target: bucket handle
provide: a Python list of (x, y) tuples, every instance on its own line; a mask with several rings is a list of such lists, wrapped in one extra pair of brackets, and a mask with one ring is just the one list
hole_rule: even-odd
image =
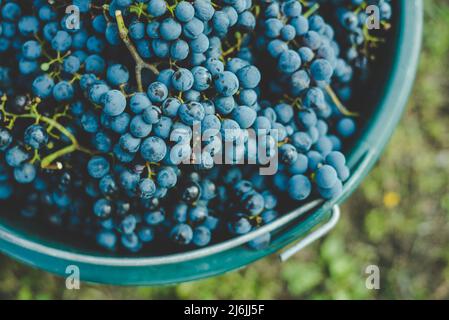
[(331, 215), (328, 221), (324, 224), (309, 234), (292, 246), (280, 253), (279, 256), (281, 262), (285, 262), (301, 250), (317, 240), (321, 238), (331, 231), (335, 227), (338, 222), (340, 218), (340, 208), (338, 205), (334, 205), (331, 211)]

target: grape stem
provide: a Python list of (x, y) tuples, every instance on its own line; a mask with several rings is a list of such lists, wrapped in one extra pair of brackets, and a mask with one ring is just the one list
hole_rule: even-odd
[(40, 99), (38, 98), (35, 99), (35, 104), (31, 108), (31, 112), (27, 114), (16, 114), (8, 112), (4, 109), (7, 98), (5, 95), (1, 98), (2, 102), (0, 106), (1, 111), (5, 117), (8, 117), (15, 121), (17, 119), (31, 119), (36, 120), (37, 123), (42, 122), (46, 123), (50, 128), (54, 128), (58, 130), (70, 140), (71, 145), (63, 148), (49, 155), (42, 159), (41, 164), (41, 168), (50, 168), (52, 163), (57, 159), (63, 156), (76, 151), (92, 154), (93, 152), (81, 146), (73, 134), (62, 125), (54, 119), (44, 116), (38, 113), (36, 106), (40, 103)]
[(303, 14), (304, 17), (307, 18), (308, 18), (314, 14), (320, 7), (321, 6), (317, 3), (315, 3), (308, 11)]
[(254, 5), (252, 9), (251, 9), (254, 13), (255, 17), (258, 18), (261, 12), (261, 8), (260, 5)]
[(142, 73), (145, 69), (149, 70), (156, 75), (160, 74), (159, 73), (158, 69), (154, 66), (144, 61), (139, 54), (137, 50), (130, 39), (128, 35), (128, 30), (125, 24), (123, 16), (121, 10), (116, 10), (115, 14), (120, 37), (128, 49), (136, 64), (135, 69), (136, 79), (138, 91), (143, 92)]
[(332, 86), (328, 85), (325, 88), (326, 92), (332, 101), (339, 111), (341, 113), (345, 116), (352, 117), (356, 117), (360, 115), (357, 113), (352, 112), (347, 109), (340, 100), (337, 95), (331, 87)]
[(24, 115), (17, 115), (17, 118), (24, 118), (37, 119), (47, 124), (53, 128), (55, 128), (68, 138), (71, 142), (71, 145), (63, 148), (49, 155), (42, 159), (41, 166), (42, 168), (46, 168), (50, 167), (53, 162), (57, 159), (73, 152), (78, 151), (90, 154), (92, 154), (91, 151), (81, 146), (73, 134), (69, 131), (63, 126), (59, 123), (53, 119), (43, 116), (31, 114), (26, 114)]
[(229, 49), (222, 53), (222, 57), (225, 58), (237, 50), (239, 50), (241, 46), (243, 41), (242, 36), (239, 31), (235, 35), (236, 40), (236, 44), (233, 46), (229, 48)]

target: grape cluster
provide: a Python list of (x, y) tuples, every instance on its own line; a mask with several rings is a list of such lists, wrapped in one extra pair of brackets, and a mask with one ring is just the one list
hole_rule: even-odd
[[(264, 10), (264, 34), (259, 41), (260, 45), (264, 46), (272, 58), (276, 60), (277, 70), (284, 79), (291, 90), (291, 94), (295, 97), (299, 96), (305, 91), (306, 98), (304, 102), (307, 106), (312, 102), (307, 98), (309, 89), (312, 83), (319, 87), (324, 87), (330, 83), (332, 76), (337, 81), (342, 81), (346, 82), (351, 80), (351, 69), (344, 60), (338, 58), (339, 48), (334, 39), (334, 32), (331, 26), (327, 24), (321, 16), (313, 13), (316, 7), (312, 7), (309, 11), (304, 12), (299, 2), (278, 3), (274, 1)], [(272, 88), (280, 88), (284, 83), (276, 81), (272, 84)]]
[[(352, 82), (356, 79), (353, 60), (341, 51), (352, 45), (340, 39), (334, 30), (343, 26), (321, 12), (337, 7), (348, 12), (373, 1), (353, 1), (349, 4), (336, 1), (305, 2), (300, 1), (202, 0), (183, 1), (157, 0), (76, 0), (70, 1), (4, 0), (0, 5), (0, 200), (25, 217), (49, 221), (53, 225), (73, 231), (109, 250), (167, 252), (186, 247), (200, 247), (247, 233), (276, 219), (280, 214), (313, 198), (330, 199), (339, 196), (350, 173), (343, 153), (345, 141), (357, 133), (355, 114), (347, 110), (341, 101), (349, 101)], [(264, 164), (260, 150), (272, 157), (277, 156), (280, 162), (275, 176), (262, 176), (258, 170)], [(270, 233), (248, 243), (253, 249), (261, 249), (270, 244)], [(66, 12), (68, 6), (75, 6), (81, 15)], [(390, 19), (386, 9), (382, 7), (383, 17)], [(357, 33), (361, 25), (347, 32)], [(242, 165), (247, 160), (254, 165)]]
[[(391, 0), (371, 0), (367, 1), (359, 0), (335, 0), (330, 2), (334, 9), (332, 14), (327, 16), (335, 26), (336, 35), (341, 49), (341, 55), (356, 71), (360, 73), (359, 77), (366, 78), (369, 76), (370, 68), (370, 61), (376, 58), (377, 49), (385, 40), (385, 35), (390, 28), (393, 16), (393, 10)], [(316, 2), (322, 3), (327, 1), (320, 0)]]

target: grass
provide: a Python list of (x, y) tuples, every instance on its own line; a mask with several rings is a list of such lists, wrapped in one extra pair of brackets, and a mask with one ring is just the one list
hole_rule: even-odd
[[(449, 92), (449, 27), (449, 0), (425, 0), (425, 17), (426, 21), (423, 52), (418, 76), (408, 110), (381, 160), (363, 184), (342, 207), (343, 220), (328, 237), (308, 248), (283, 265), (274, 257), (269, 257), (242, 270), (219, 277), (176, 286), (156, 288), (122, 288), (83, 284), (80, 291), (69, 291), (65, 289), (64, 280), (20, 264), (0, 255), (0, 298), (25, 299), (60, 299), (111, 298), (124, 299), (189, 298), (193, 299), (218, 298), (274, 299), (278, 298), (295, 299), (299, 298), (318, 299), (417, 299), (449, 299)], [(380, 267), (380, 290), (369, 290), (365, 288), (366, 267), (374, 264)]]

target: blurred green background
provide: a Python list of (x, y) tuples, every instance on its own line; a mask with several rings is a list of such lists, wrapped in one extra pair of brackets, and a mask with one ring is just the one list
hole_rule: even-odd
[[(449, 299), (449, 76), (449, 0), (425, 0), (425, 27), (424, 44), (419, 73), (407, 112), (381, 160), (360, 188), (342, 207), (342, 220), (333, 232), (323, 240), (311, 246), (283, 265), (273, 256), (252, 265), (243, 270), (215, 278), (176, 286), (153, 288), (127, 288), (82, 284), (80, 291), (66, 291), (64, 280), (13, 261), (0, 254), (0, 299), (159, 299), (163, 298), (196, 299), (279, 299), (375, 299)], [(380, 267), (380, 290), (369, 290), (365, 288), (366, 267), (373, 264)]]

